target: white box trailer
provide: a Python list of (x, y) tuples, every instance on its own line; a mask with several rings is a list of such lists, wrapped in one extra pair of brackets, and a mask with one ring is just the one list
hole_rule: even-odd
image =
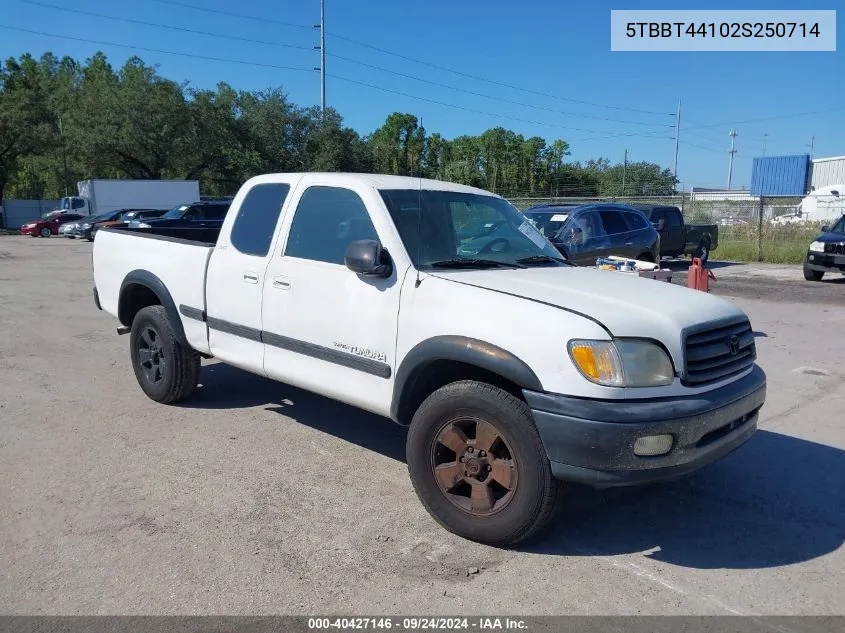
[(125, 208), (169, 209), (181, 204), (191, 203), (200, 199), (199, 182), (195, 180), (144, 180), (92, 179), (78, 182), (78, 196), (65, 197), (60, 200), (58, 210), (68, 212), (94, 216)]

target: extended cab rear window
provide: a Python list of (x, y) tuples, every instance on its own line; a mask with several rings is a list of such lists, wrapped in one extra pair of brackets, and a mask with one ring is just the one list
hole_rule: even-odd
[(282, 206), (289, 192), (290, 185), (285, 183), (257, 184), (251, 188), (242, 202), (231, 230), (231, 243), (241, 253), (262, 257), (268, 254)]

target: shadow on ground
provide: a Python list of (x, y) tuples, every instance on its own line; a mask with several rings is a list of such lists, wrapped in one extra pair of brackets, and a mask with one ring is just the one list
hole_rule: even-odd
[(267, 410), (276, 412), (291, 418), (302, 424), (337, 437), (404, 463), (406, 429), (390, 420), (286, 384), (264, 378), (222, 363), (213, 363), (203, 366), (199, 390), (180, 406), (202, 409), (232, 409), (262, 406)]
[[(600, 491), (570, 485), (567, 498), (549, 530), (520, 549), (539, 554), (578, 556), (607, 556), (645, 552), (649, 558), (684, 567), (704, 569), (758, 569), (793, 564), (823, 556), (845, 544), (845, 450), (760, 429), (749, 442), (724, 459), (681, 481), (634, 488)], [(182, 406), (197, 408), (240, 408), (262, 406), (291, 418), (300, 423), (404, 463), (406, 431), (388, 419), (219, 363), (204, 366), (200, 390)]]
[(810, 560), (837, 550), (845, 541), (845, 451), (840, 449), (760, 429), (749, 442), (724, 459), (681, 481), (636, 488), (601, 491), (574, 487), (570, 501), (558, 512), (557, 527), (526, 548), (538, 553), (578, 556), (607, 556), (645, 552), (646, 557), (679, 566), (702, 569), (752, 569), (782, 566)]

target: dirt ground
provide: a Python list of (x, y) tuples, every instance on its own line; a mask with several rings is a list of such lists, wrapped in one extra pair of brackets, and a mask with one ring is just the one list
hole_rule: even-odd
[(0, 609), (5, 614), (704, 614), (845, 614), (845, 336), (845, 276), (823, 283), (804, 282), (799, 267), (717, 266), (714, 293), (727, 295), (749, 313), (758, 338), (759, 362), (769, 375), (768, 397), (755, 438), (731, 455), (681, 482), (604, 493), (575, 487), (550, 532), (526, 546), (507, 551), (470, 543), (448, 534), (430, 519), (414, 495), (404, 464), (404, 431), (392, 423), (341, 404), (208, 361), (197, 396), (181, 406), (162, 406), (147, 399), (137, 386), (127, 356), (128, 337), (117, 337), (113, 318), (95, 309), (92, 299), (91, 244), (55, 238), (0, 237)]

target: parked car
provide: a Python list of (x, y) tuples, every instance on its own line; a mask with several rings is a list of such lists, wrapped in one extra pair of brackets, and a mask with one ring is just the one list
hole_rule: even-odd
[[(251, 177), (243, 186), (220, 229), (208, 229), (206, 240), (168, 239), (168, 227), (100, 229), (93, 247), (94, 304), (119, 321), (118, 333), (130, 333), (128, 356), (140, 388), (153, 402), (176, 403), (189, 398), (199, 384), (203, 355), (407, 424), (406, 456), (408, 471), (419, 500), (440, 524), (465, 538), (504, 546), (536, 534), (549, 520), (561, 497), (560, 480), (600, 486), (630, 485), (682, 477), (732, 452), (754, 435), (766, 394), (766, 375), (756, 363), (755, 339), (748, 316), (732, 301), (677, 285), (570, 265), (522, 213), (498, 195), (459, 184), (399, 176), (311, 173)], [(504, 221), (498, 234), (511, 248), (480, 257), (461, 257), (455, 228), (483, 217)], [(349, 496), (367, 494), (365, 478), (346, 483)], [(640, 212), (622, 209), (615, 212), (646, 221)], [(541, 324), (543, 336), (529, 334)]]
[(76, 239), (76, 231), (79, 225), (79, 221), (72, 221), (61, 224), (58, 231), (58, 235), (66, 237), (72, 239)]
[(220, 227), (231, 204), (231, 200), (216, 200), (214, 201), (199, 201), (189, 204), (184, 204), (169, 210), (158, 218), (140, 219), (132, 220), (128, 225), (133, 228), (170, 227)]
[(825, 273), (833, 273), (837, 272), (845, 274), (845, 214), (832, 226), (823, 226), (821, 235), (815, 238), (809, 247), (803, 266), (803, 272), (806, 280), (815, 281), (821, 281)]
[(141, 221), (147, 218), (158, 218), (167, 211), (163, 209), (125, 209), (118, 212), (117, 216), (106, 219), (102, 219), (91, 221), (84, 221), (79, 224), (79, 236), (89, 241), (93, 240), (96, 233), (99, 229), (111, 226), (127, 225), (131, 220), (137, 220)]
[(78, 238), (85, 238), (90, 235), (91, 228), (95, 223), (113, 221), (123, 213), (123, 209), (117, 209), (95, 216), (83, 216), (79, 221), (75, 222), (69, 231), (73, 230), (73, 237)]
[(40, 220), (27, 223), (21, 226), (20, 231), (21, 235), (29, 235), (35, 237), (49, 237), (52, 235), (57, 235), (61, 226), (66, 223), (78, 220), (84, 216), (74, 213), (58, 213), (56, 214), (51, 214), (47, 217)]
[[(605, 203), (565, 206), (539, 206), (528, 209), (524, 213), (565, 258), (577, 265), (594, 266), (598, 258), (613, 255), (654, 262), (660, 261), (661, 241), (657, 231), (648, 221), (642, 212), (628, 205)], [(505, 244), (492, 234), (487, 242), (495, 239), (498, 243), (481, 246), (477, 252), (482, 254)]]
[(661, 240), (660, 244), (661, 256), (668, 257), (675, 257), (689, 255), (700, 258), (706, 262), (711, 252), (718, 247), (718, 224), (686, 224), (682, 212), (678, 207), (665, 205), (656, 205), (634, 204), (633, 206), (643, 211), (660, 234)]

